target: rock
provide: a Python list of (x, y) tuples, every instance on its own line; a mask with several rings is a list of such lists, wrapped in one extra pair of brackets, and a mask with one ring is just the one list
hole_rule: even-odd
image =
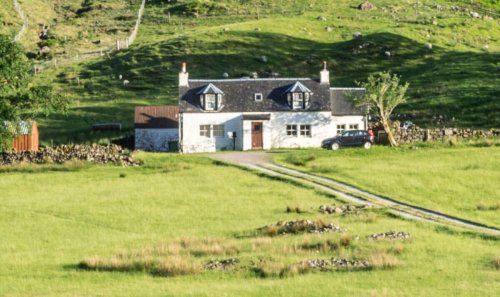
[(362, 37), (362, 33), (360, 32), (354, 32), (353, 34), (353, 38), (356, 39), (358, 39)]
[(483, 20), (493, 20), (493, 17), (486, 15), (484, 17), (483, 15)]
[(129, 84), (131, 82), (128, 80), (123, 80), (123, 85), (125, 86)]
[(261, 62), (266, 63), (268, 62), (268, 60), (267, 56), (264, 55), (260, 57)]
[(393, 56), (392, 55), (390, 51), (386, 51), (384, 52), (385, 56), (389, 57)]
[(226, 72), (225, 71), (222, 75), (223, 78), (228, 78), (229, 76), (230, 75)]
[(325, 16), (318, 16), (317, 19), (319, 21), (326, 21), (327, 20)]
[(471, 17), (476, 18), (481, 18), (481, 15), (479, 13), (472, 11), (471, 10), (470, 15)]
[(433, 46), (431, 43), (425, 43), (424, 46), (426, 49), (431, 50), (432, 50)]
[(228, 32), (230, 29), (227, 27), (226, 26), (223, 30), (224, 32)]
[(390, 231), (382, 233), (374, 234), (373, 234), (366, 237), (370, 240), (389, 239), (393, 240), (394, 239), (401, 239), (403, 240), (408, 239), (410, 238), (410, 234), (406, 232), (398, 231)]
[(333, 28), (329, 26), (327, 26), (326, 28), (325, 26), (325, 31), (330, 32), (334, 31), (333, 30)]
[(229, 258), (231, 259), (216, 260), (212, 260), (208, 262), (204, 265), (204, 268), (207, 270), (225, 270), (235, 265), (239, 262), (239, 260), (235, 258)]
[(317, 269), (322, 271), (326, 271), (334, 269), (345, 269), (349, 268), (354, 269), (366, 269), (371, 267), (368, 261), (360, 260), (351, 260), (343, 258), (331, 258), (329, 259), (310, 259), (306, 260), (298, 264), (300, 265), (308, 267), (312, 269)]
[(366, 1), (358, 5), (358, 9), (361, 10), (367, 11), (371, 10), (376, 9), (375, 5), (374, 5), (368, 1)]

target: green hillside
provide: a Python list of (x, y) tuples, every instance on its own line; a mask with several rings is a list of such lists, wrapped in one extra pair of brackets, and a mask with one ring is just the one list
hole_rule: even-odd
[[(90, 135), (90, 124), (98, 122), (121, 122), (129, 130), (132, 126), (133, 107), (138, 104), (174, 104), (177, 100), (177, 75), (181, 61), (186, 61), (192, 78), (221, 78), (225, 71), (233, 78), (247, 75), (255, 70), (263, 77), (273, 72), (283, 76), (317, 76), (323, 60), (329, 62), (332, 86), (352, 86), (375, 71), (390, 70), (403, 76), (403, 80), (410, 82), (410, 100), (396, 112), (414, 114), (416, 122), (422, 125), (433, 125), (429, 120), (433, 115), (440, 114), (456, 119), (450, 126), (477, 127), (481, 128), (500, 127), (499, 83), (500, 49), (499, 1), (405, 1), (398, 3), (391, 1), (372, 1), (378, 9), (362, 12), (355, 7), (363, 1), (304, 1), (300, 0), (290, 1), (161, 1), (147, 1), (145, 14), (136, 42), (129, 50), (77, 64), (73, 63), (47, 70), (37, 77), (38, 82), (53, 81), (60, 90), (75, 102), (68, 115), (56, 115), (41, 121), (43, 141), (72, 142), (92, 139), (97, 140), (103, 135)], [(137, 8), (140, 1), (101, 1), (127, 4)], [(120, 18), (115, 16), (114, 23), (125, 25)], [(131, 83), (124, 87), (120, 75)], [(355, 32), (361, 32), (362, 38), (352, 38)], [(432, 49), (425, 48), (427, 43), (432, 44)]]

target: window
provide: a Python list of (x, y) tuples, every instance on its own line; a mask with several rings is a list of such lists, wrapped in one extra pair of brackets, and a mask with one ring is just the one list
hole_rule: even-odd
[(349, 124), (349, 130), (357, 130), (359, 129), (359, 125), (357, 124)]
[(224, 137), (224, 125), (213, 125), (213, 137)]
[(303, 136), (309, 136), (310, 138), (311, 134), (311, 125), (300, 125), (300, 135)]
[(304, 94), (302, 93), (293, 93), (293, 109), (303, 109), (304, 107)]
[(254, 96), (255, 101), (262, 101), (263, 99), (263, 94), (261, 93), (255, 93)]
[(200, 125), (200, 136), (210, 138), (210, 125)]
[(337, 125), (337, 134), (341, 134), (344, 130), (345, 132), (345, 124), (340, 124), (342, 125)]
[(286, 129), (288, 137), (289, 136), (297, 136), (297, 125), (286, 125)]
[(205, 109), (208, 110), (213, 110), (217, 109), (216, 106), (216, 95), (214, 94), (206, 94), (205, 97)]

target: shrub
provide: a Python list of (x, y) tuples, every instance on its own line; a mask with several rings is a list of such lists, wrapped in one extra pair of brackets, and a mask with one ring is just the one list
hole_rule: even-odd
[(121, 178), (125, 178), (126, 177), (126, 173), (120, 173), (119, 176)]
[(315, 160), (316, 158), (315, 156), (311, 154), (305, 155), (294, 154), (290, 154), (285, 158), (285, 162), (292, 164), (296, 166), (305, 166), (307, 163), (308, 162)]

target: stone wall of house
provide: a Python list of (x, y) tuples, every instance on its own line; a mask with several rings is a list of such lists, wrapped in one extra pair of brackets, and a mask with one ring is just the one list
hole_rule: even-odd
[[(500, 135), (500, 130), (490, 129), (492, 130), (477, 130), (461, 128), (439, 128), (425, 129), (414, 125), (409, 128), (400, 127), (400, 123), (396, 120), (393, 124), (393, 128), (395, 132), (395, 136), (400, 144), (409, 144), (424, 141), (440, 141), (450, 139), (460, 140), (460, 139), (483, 138), (488, 138)], [(383, 128), (379, 125), (372, 125), (372, 129), (375, 131), (376, 141), (380, 143), (386, 142), (386, 137)]]

